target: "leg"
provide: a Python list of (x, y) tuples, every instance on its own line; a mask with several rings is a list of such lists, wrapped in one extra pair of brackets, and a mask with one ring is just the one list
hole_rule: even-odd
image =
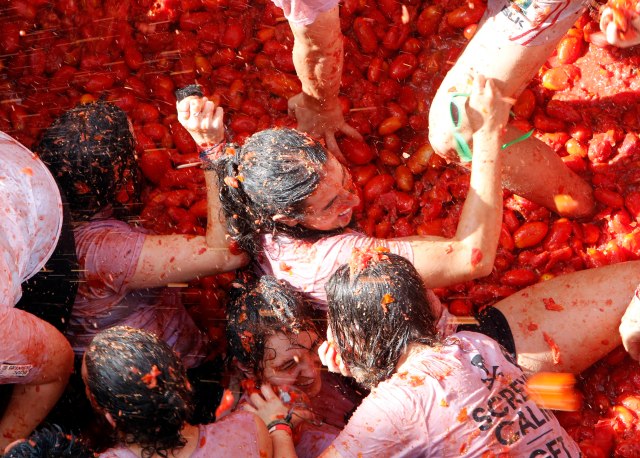
[[(553, 50), (561, 37), (552, 39), (542, 45), (526, 46), (496, 38), (495, 31), (485, 19), (461, 56), (445, 77), (436, 94), (431, 105), (429, 124), (429, 141), (436, 152), (451, 161), (459, 161), (455, 152), (450, 112), (451, 92), (468, 92), (474, 75), (480, 74), (495, 79), (503, 94), (515, 97), (525, 88)], [(565, 166), (555, 152), (544, 143), (534, 137), (504, 149), (503, 164), (503, 185), (513, 192), (563, 215), (573, 217), (587, 216), (593, 209), (592, 191), (590, 186)], [(559, 194), (570, 194), (575, 204), (575, 208), (557, 208), (554, 197)], [(459, 132), (470, 142), (472, 133), (463, 112)], [(568, 30), (574, 22), (572, 17), (553, 25), (557, 29)], [(511, 127), (504, 138), (506, 142), (524, 134)]]
[(51, 325), (26, 312), (13, 308), (0, 309), (0, 328), (2, 332), (0, 339), (0, 362), (22, 366), (20, 371), (4, 369), (0, 379), (0, 383), (10, 383), (15, 384), (13, 392), (0, 422), (0, 449), (17, 439), (27, 437), (53, 407), (64, 390), (73, 367), (73, 352), (70, 345), (63, 335)]
[[(527, 374), (542, 371), (579, 373), (621, 344), (619, 330), (620, 320), (631, 300), (640, 280), (640, 261), (633, 261), (604, 267), (586, 270), (565, 275), (528, 287), (494, 305), (505, 315), (513, 334), (519, 364)], [(558, 347), (559, 362), (554, 364), (554, 356), (551, 348), (554, 344)]]

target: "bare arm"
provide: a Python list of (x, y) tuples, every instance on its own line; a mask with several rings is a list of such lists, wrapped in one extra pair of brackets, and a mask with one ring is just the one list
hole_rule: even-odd
[(342, 159), (334, 134), (339, 131), (353, 138), (361, 139), (360, 134), (353, 128), (345, 123), (338, 97), (341, 80), (343, 60), (343, 37), (340, 28), (339, 11), (337, 6), (326, 12), (320, 13), (314, 22), (309, 25), (290, 24), (294, 37), (293, 59), (297, 74), (302, 84), (302, 92), (289, 100), (289, 111), (298, 119), (298, 128), (312, 135), (324, 137), (328, 148)]
[[(26, 360), (16, 363), (34, 366), (31, 370), (39, 373), (28, 383), (16, 384), (3, 415), (0, 419), (0, 450), (4, 450), (7, 445), (15, 440), (27, 437), (44, 419), (60, 397), (66, 386), (69, 377), (73, 369), (73, 352), (69, 343), (63, 335), (51, 325), (28, 313), (18, 309), (6, 307), (0, 313), (0, 321), (11, 324), (12, 333), (6, 328), (4, 338), (10, 338), (12, 347), (19, 346)], [(3, 346), (8, 344), (0, 341)]]
[[(135, 272), (129, 283), (130, 288), (134, 289), (164, 286), (168, 283), (189, 281), (199, 276), (204, 276), (232, 270), (246, 265), (248, 258), (244, 253), (234, 255), (230, 249), (231, 240), (227, 235), (221, 212), (216, 175), (214, 171), (205, 171), (208, 207), (207, 231), (205, 236), (173, 235), (150, 235), (146, 237)], [(222, 107), (217, 107), (205, 98), (189, 97), (178, 103), (178, 118), (202, 148), (223, 141)]]
[(411, 241), (414, 252), (414, 265), (425, 281), (427, 287), (442, 287), (488, 275), (492, 270), (497, 248), (502, 218), (501, 157), (501, 143), (502, 131), (507, 121), (509, 105), (502, 97), (492, 80), (486, 80), (480, 75), (476, 78), (469, 102), (470, 109), (468, 114), (474, 130), (473, 139), (473, 159), (471, 169), (470, 188), (461, 215), (456, 234), (451, 240), (437, 237), (410, 237), (405, 240)]

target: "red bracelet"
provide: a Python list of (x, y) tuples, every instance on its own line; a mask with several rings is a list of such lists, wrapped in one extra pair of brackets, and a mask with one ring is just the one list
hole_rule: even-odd
[(288, 435), (292, 437), (292, 428), (288, 425), (284, 423), (279, 423), (270, 427), (268, 431), (269, 433), (270, 434), (274, 432), (280, 430), (285, 431), (289, 434)]

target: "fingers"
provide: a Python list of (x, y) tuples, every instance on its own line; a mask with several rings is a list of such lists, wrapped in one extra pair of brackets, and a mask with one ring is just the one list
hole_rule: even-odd
[(339, 129), (340, 131), (349, 137), (363, 142), (363, 138), (361, 134), (354, 128), (345, 122)]
[(325, 141), (327, 148), (334, 156), (338, 161), (345, 165), (347, 164), (346, 159), (339, 148), (339, 147), (335, 138), (334, 132), (325, 132)]

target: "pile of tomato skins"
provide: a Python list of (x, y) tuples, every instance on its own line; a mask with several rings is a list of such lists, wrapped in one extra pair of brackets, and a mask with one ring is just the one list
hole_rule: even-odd
[[(178, 167), (197, 160), (194, 142), (176, 120), (174, 89), (196, 82), (225, 109), (228, 138), (239, 143), (255, 131), (278, 125), (295, 126), (295, 121), (287, 116), (287, 98), (301, 91), (291, 57), (292, 35), (281, 11), (268, 0), (121, 0), (113, 3), (99, 0), (0, 0), (0, 128), (30, 147), (56, 116), (77, 104), (103, 98), (126, 110), (135, 128), (140, 167), (146, 179), (140, 223), (159, 233), (204, 234), (206, 211), (202, 171), (197, 167)], [(454, 314), (467, 315), (529, 285), (569, 272), (640, 258), (640, 97), (640, 50), (596, 47), (589, 37), (599, 30), (596, 16), (587, 12), (563, 38), (555, 52), (515, 103), (511, 122), (550, 145), (570, 168), (594, 185), (598, 212), (589, 220), (567, 220), (505, 190), (504, 217), (495, 268), (489, 277), (436, 291)], [(342, 0), (340, 10), (345, 52), (341, 100), (346, 119), (364, 136), (365, 141), (340, 140), (363, 201), (356, 214), (358, 229), (378, 237), (400, 237), (414, 234), (453, 236), (470, 181), (467, 173), (431, 154), (426, 132), (430, 101), (441, 80), (474, 33), (487, 4), (481, 0)], [(584, 396), (580, 411), (559, 413), (562, 423), (579, 443), (586, 457), (640, 457), (640, 367), (620, 348), (581, 375), (578, 388)], [(195, 280), (184, 291), (185, 302), (195, 310), (204, 307), (217, 312), (204, 325), (224, 352), (224, 298), (235, 272)]]

